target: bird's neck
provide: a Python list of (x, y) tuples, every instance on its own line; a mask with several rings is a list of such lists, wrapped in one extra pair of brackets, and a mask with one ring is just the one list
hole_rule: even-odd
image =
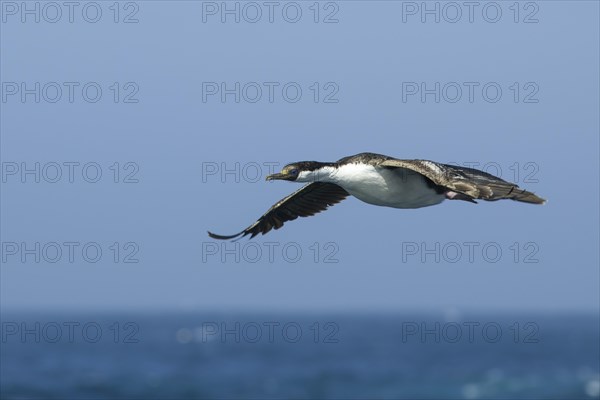
[(322, 163), (319, 167), (311, 171), (301, 171), (295, 182), (335, 182), (335, 180), (337, 169), (336, 165), (332, 163)]

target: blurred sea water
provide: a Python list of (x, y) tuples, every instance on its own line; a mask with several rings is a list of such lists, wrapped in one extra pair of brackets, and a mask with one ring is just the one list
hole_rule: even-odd
[(594, 314), (560, 315), (511, 314), (479, 315), (398, 313), (369, 315), (336, 314), (242, 314), (190, 313), (54, 315), (4, 313), (1, 318), (0, 393), (2, 399), (46, 398), (71, 399), (225, 398), (230, 399), (264, 398), (377, 399), (415, 398), (420, 399), (600, 399), (600, 335), (599, 316)]

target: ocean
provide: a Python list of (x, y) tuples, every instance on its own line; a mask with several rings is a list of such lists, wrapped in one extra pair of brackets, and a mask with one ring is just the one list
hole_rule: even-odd
[(600, 324), (598, 315), (504, 314), (483, 315), (403, 313), (383, 314), (244, 314), (191, 312), (187, 313), (116, 313), (36, 315), (4, 313), (1, 318), (0, 393), (2, 399), (192, 399), (489, 399), (600, 399)]

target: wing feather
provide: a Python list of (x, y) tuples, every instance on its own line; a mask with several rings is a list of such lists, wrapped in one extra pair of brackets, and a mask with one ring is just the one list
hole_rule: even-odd
[(265, 234), (272, 230), (281, 228), (285, 222), (297, 219), (299, 217), (303, 217), (312, 216), (345, 199), (350, 194), (341, 187), (333, 183), (317, 182), (313, 182), (308, 184), (286, 197), (276, 203), (253, 224), (244, 230), (234, 235), (220, 235), (208, 232), (210, 238), (227, 240), (248, 235), (252, 238), (259, 234)]
[(516, 184), (508, 182), (486, 172), (471, 168), (461, 167), (433, 162), (428, 160), (409, 160), (389, 159), (382, 162), (380, 166), (402, 168), (421, 174), (426, 177), (436, 184), (460, 195), (454, 198), (463, 200), (468, 199), (480, 199), (488, 201), (493, 201), (503, 199), (507, 199), (536, 204), (542, 204), (546, 201), (531, 192), (519, 188)]

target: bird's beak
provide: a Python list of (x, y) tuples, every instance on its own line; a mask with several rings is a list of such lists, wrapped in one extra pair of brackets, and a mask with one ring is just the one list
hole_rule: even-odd
[(277, 174), (268, 175), (266, 178), (267, 181), (276, 180), (282, 180), (286, 179), (287, 175), (285, 174), (279, 173), (275, 173)]

